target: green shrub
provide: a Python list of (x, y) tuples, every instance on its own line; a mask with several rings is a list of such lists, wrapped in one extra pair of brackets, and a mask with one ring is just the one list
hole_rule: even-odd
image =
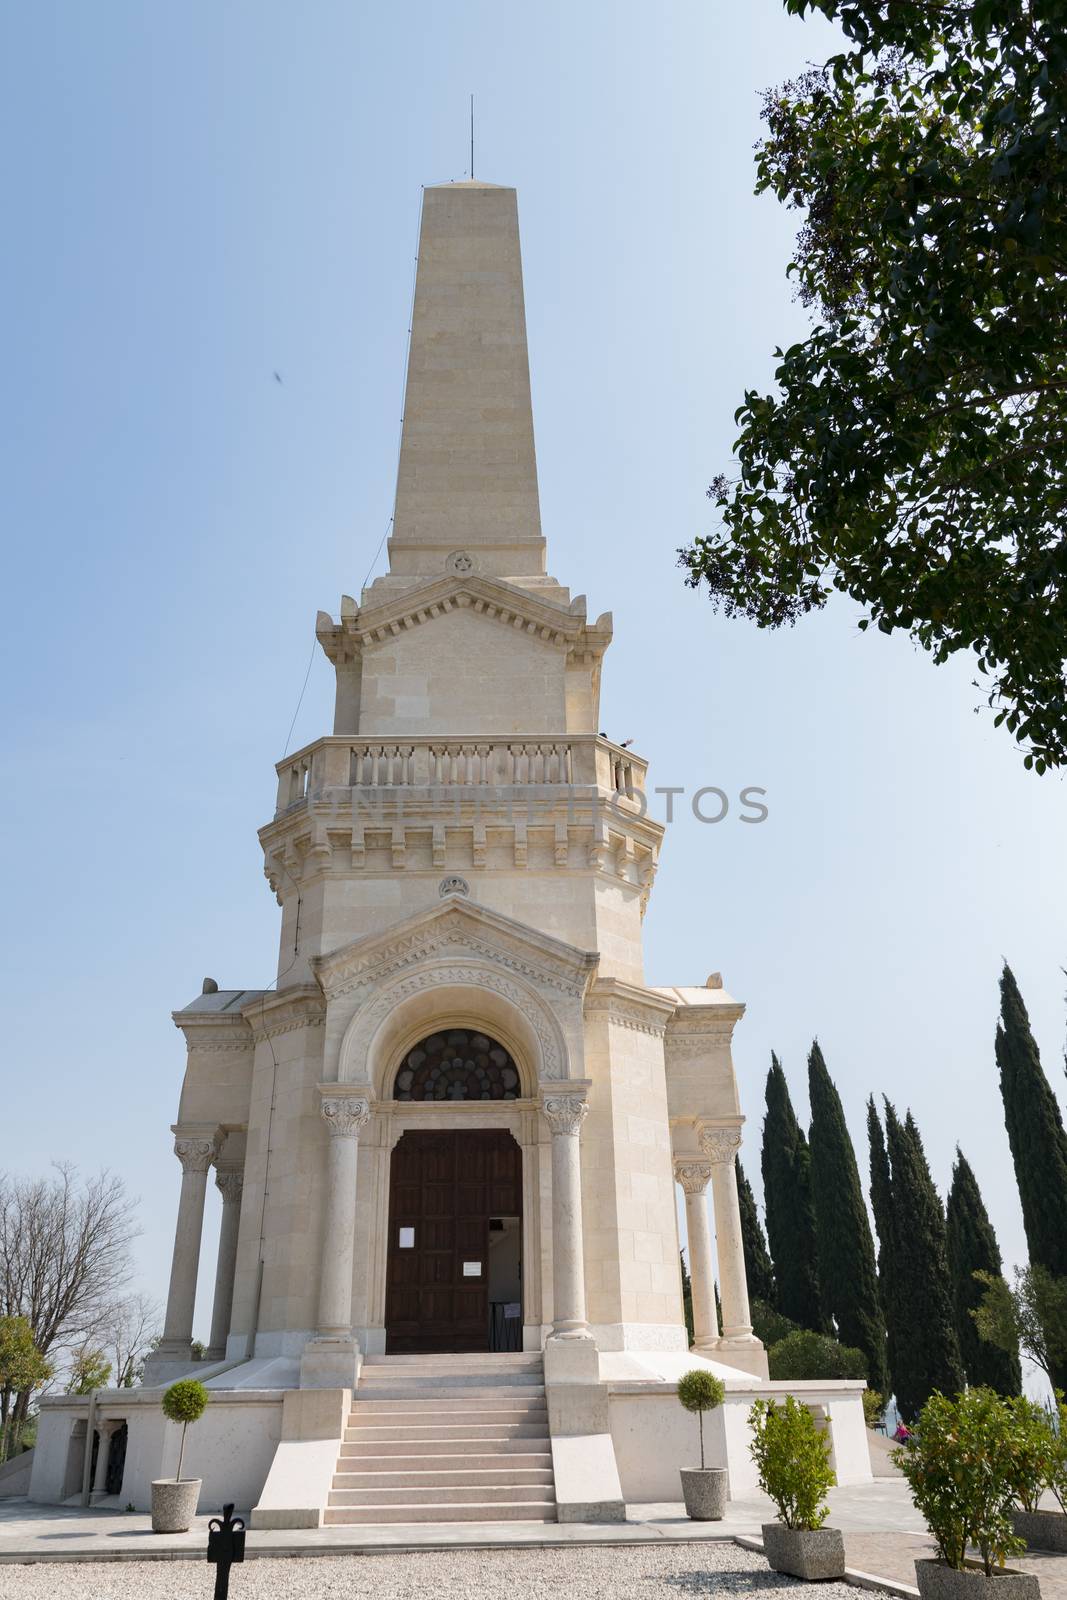
[(1057, 1413), (1057, 1419), (1054, 1425), (1053, 1449), (1048, 1482), (1048, 1486), (1059, 1504), (1061, 1511), (1067, 1514), (1067, 1408), (1063, 1392), (1057, 1390), (1055, 1394)]
[(753, 1435), (751, 1454), (759, 1473), (760, 1486), (776, 1505), (780, 1521), (789, 1529), (813, 1530), (822, 1526), (828, 1514), (825, 1496), (837, 1480), (830, 1463), (829, 1442), (809, 1409), (791, 1396), (787, 1396), (782, 1405), (770, 1400), (755, 1402), (748, 1417)]
[(700, 1439), (701, 1471), (705, 1468), (703, 1432), (703, 1413), (721, 1405), (725, 1397), (725, 1386), (722, 1380), (706, 1369), (691, 1369), (679, 1379), (677, 1386), (678, 1399), (685, 1409), (698, 1415)]
[(861, 1396), (866, 1427), (870, 1429), (877, 1429), (882, 1422), (884, 1415), (886, 1402), (883, 1395), (876, 1390), (866, 1389)]
[(784, 1381), (842, 1379), (865, 1379), (867, 1375), (866, 1359), (861, 1351), (841, 1344), (830, 1336), (804, 1329), (797, 1329), (770, 1347), (768, 1358), (770, 1379)]
[(799, 1325), (773, 1307), (765, 1301), (757, 1298), (752, 1303), (750, 1312), (753, 1331), (768, 1350), (791, 1333), (798, 1330)]
[(1043, 1491), (1051, 1483), (1057, 1446), (1057, 1441), (1050, 1416), (1043, 1406), (1021, 1395), (1008, 1400), (1013, 1420), (1010, 1474), (1015, 1497), (1023, 1510), (1033, 1513), (1038, 1510)]
[(978, 1547), (986, 1576), (994, 1576), (994, 1566), (1002, 1566), (1007, 1556), (1025, 1547), (1012, 1531), (1012, 1508), (1016, 1490), (1013, 1481), (1013, 1436), (1016, 1426), (1012, 1405), (985, 1387), (968, 1389), (952, 1401), (936, 1391), (923, 1406), (910, 1439), (892, 1455), (910, 1485), (913, 1501), (922, 1513), (946, 1563), (957, 1570), (964, 1566), (968, 1544)]
[(162, 1397), (162, 1407), (164, 1414), (170, 1421), (182, 1424), (182, 1432), (176, 1478), (181, 1480), (181, 1475), (187, 1426), (201, 1417), (209, 1402), (209, 1393), (203, 1384), (197, 1380), (185, 1379), (170, 1385)]

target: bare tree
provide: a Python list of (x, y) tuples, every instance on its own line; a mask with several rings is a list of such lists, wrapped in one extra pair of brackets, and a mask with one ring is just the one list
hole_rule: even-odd
[(141, 1292), (122, 1298), (113, 1305), (101, 1328), (104, 1336), (103, 1346), (112, 1364), (114, 1387), (131, 1387), (140, 1378), (145, 1358), (158, 1341), (162, 1318), (159, 1304)]
[[(52, 1179), (21, 1179), (0, 1174), (0, 1315), (23, 1316), (29, 1322), (38, 1351), (53, 1359), (80, 1346), (101, 1325), (128, 1282), (131, 1273), (130, 1244), (139, 1232), (133, 1216), (133, 1203), (121, 1179), (105, 1171), (83, 1181), (73, 1165), (58, 1162)], [(0, 1391), (0, 1422), (11, 1420), (11, 1433), (17, 1440), (25, 1422), (32, 1390)]]

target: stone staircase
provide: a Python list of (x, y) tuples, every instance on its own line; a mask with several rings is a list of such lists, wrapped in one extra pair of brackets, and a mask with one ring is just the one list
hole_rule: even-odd
[(554, 1482), (541, 1354), (494, 1353), (462, 1355), (368, 1356), (365, 1360), (324, 1515), (326, 1525), (556, 1520)]

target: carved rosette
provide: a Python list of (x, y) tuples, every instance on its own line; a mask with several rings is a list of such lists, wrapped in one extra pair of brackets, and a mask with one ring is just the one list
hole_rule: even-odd
[(553, 1135), (577, 1136), (589, 1109), (584, 1091), (569, 1094), (555, 1093), (544, 1097), (542, 1109)]
[(243, 1188), (243, 1173), (239, 1171), (225, 1170), (216, 1173), (216, 1185), (222, 1196), (224, 1204), (239, 1204), (242, 1196)]
[(719, 1164), (732, 1162), (740, 1149), (742, 1141), (741, 1129), (737, 1127), (702, 1127), (699, 1133), (699, 1141), (701, 1148), (713, 1164)]
[(175, 1154), (181, 1163), (184, 1173), (202, 1173), (206, 1174), (216, 1154), (216, 1141), (202, 1138), (176, 1138), (174, 1148)]
[(320, 1104), (320, 1112), (327, 1126), (331, 1138), (357, 1138), (370, 1117), (370, 1103), (366, 1098), (346, 1097), (325, 1097)]
[(675, 1164), (675, 1176), (686, 1194), (699, 1194), (704, 1193), (712, 1175), (712, 1162), (680, 1162)]

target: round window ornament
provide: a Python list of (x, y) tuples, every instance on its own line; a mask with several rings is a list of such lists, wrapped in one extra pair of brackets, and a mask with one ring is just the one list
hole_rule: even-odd
[(439, 895), (443, 898), (450, 895), (469, 896), (470, 892), (470, 887), (466, 879), (458, 875), (451, 875), (444, 878), (439, 885)]
[(460, 550), (451, 552), (446, 559), (446, 569), (454, 573), (462, 575), (470, 573), (474, 570), (474, 559), (468, 552)]

